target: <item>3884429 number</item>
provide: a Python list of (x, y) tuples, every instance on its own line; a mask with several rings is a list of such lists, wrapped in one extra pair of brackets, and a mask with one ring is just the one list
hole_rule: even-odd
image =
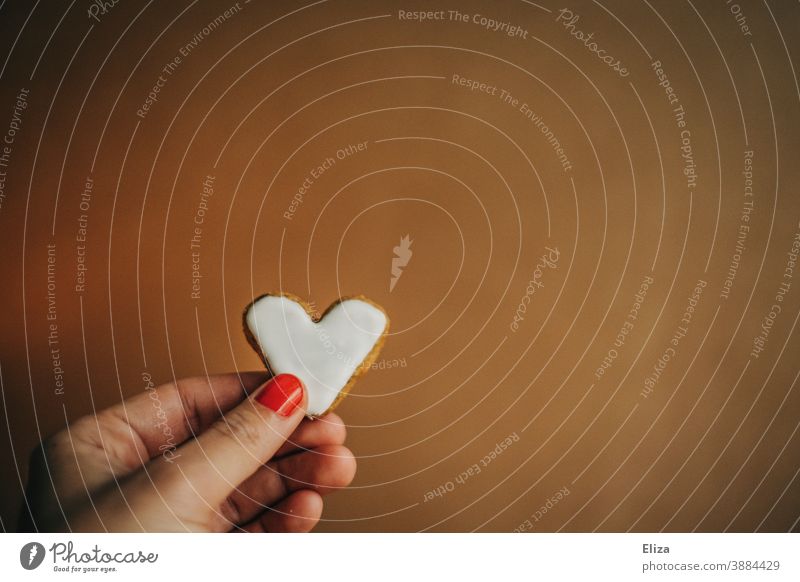
[(730, 569), (734, 571), (747, 571), (754, 570), (775, 571), (780, 569), (780, 561), (760, 560), (762, 561), (757, 560), (751, 561), (739, 560), (737, 561), (732, 561)]

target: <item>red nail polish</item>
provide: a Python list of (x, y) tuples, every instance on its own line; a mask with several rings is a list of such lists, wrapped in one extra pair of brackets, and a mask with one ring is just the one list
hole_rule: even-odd
[(260, 404), (274, 411), (282, 416), (290, 416), (301, 403), (303, 399), (303, 385), (299, 378), (290, 374), (280, 374), (269, 380), (265, 385), (263, 391), (254, 399)]

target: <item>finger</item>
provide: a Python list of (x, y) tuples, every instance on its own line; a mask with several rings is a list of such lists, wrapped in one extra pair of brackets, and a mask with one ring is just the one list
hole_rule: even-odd
[(322, 417), (315, 419), (304, 419), (287, 441), (276, 453), (276, 458), (304, 450), (312, 449), (322, 445), (339, 445), (344, 443), (346, 438), (346, 429), (344, 423), (340, 417), (334, 413), (330, 413)]
[(310, 531), (318, 522), (322, 514), (323, 502), (319, 494), (309, 490), (301, 490), (292, 494), (274, 507), (266, 511), (257, 519), (244, 526), (244, 531), (255, 533), (267, 532), (282, 533), (304, 533)]
[(183, 379), (151, 389), (96, 414), (83, 417), (43, 442), (31, 463), (31, 478), (35, 490), (40, 480), (45, 486), (40, 497), (51, 498), (55, 487), (59, 499), (53, 498), (53, 503), (71, 504), (85, 498), (88, 490), (96, 489), (113, 480), (129, 474), (160, 453), (171, 454), (179, 444), (206, 428), (223, 413), (234, 406), (270, 377), (265, 372), (247, 372)]
[(100, 426), (104, 426), (108, 421), (121, 421), (127, 424), (141, 440), (150, 459), (168, 448), (173, 449), (190, 438), (201, 433), (222, 415), (239, 403), (268, 379), (269, 375), (264, 372), (244, 372), (182, 379), (148, 389), (141, 393), (97, 414)]
[(351, 451), (341, 445), (323, 445), (314, 450), (302, 452), (273, 461), (260, 469), (237, 488), (228, 498), (222, 508), (223, 515), (232, 523), (247, 523), (270, 506), (299, 490), (309, 489), (323, 495), (348, 486), (353, 480), (356, 470), (356, 461)]
[[(179, 448), (173, 460), (160, 459), (153, 467), (154, 481), (160, 489), (165, 489), (185, 501), (187, 496), (194, 494), (209, 507), (219, 507), (237, 485), (243, 482), (273, 456), (302, 420), (306, 401), (305, 390), (300, 379), (288, 374), (281, 374), (271, 379), (252, 396), (226, 414), (195, 439)], [(204, 506), (198, 505), (198, 511)]]

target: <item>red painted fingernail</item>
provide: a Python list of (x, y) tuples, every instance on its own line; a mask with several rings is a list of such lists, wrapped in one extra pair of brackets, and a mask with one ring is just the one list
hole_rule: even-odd
[(265, 385), (263, 391), (254, 399), (260, 404), (274, 411), (282, 416), (290, 416), (301, 403), (303, 399), (303, 385), (299, 378), (290, 374), (280, 374), (269, 380)]

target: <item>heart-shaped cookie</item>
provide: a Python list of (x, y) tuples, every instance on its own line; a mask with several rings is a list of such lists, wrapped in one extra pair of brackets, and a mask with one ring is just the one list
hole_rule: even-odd
[(314, 318), (312, 309), (298, 297), (283, 293), (263, 295), (251, 303), (244, 312), (244, 330), (250, 344), (259, 354), (267, 367), (275, 375), (285, 373), (293, 374), (302, 380), (308, 393), (307, 416), (320, 417), (337, 406), (351, 388), (358, 376), (368, 369), (379, 353), (389, 326), (389, 319), (381, 307), (362, 296), (343, 298), (331, 305), (319, 319)]

